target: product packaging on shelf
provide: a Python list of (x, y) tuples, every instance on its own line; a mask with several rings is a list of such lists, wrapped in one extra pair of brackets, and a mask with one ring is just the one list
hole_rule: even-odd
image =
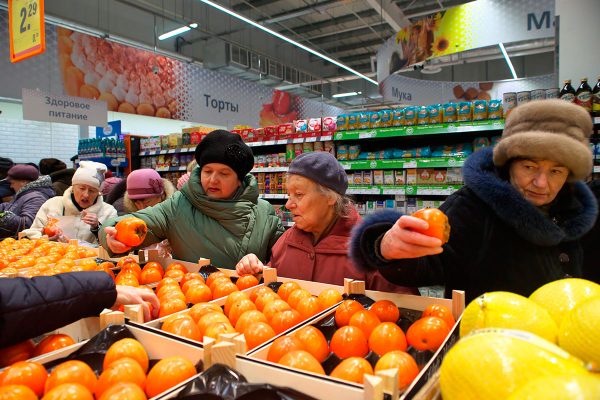
[(373, 185), (383, 185), (384, 183), (384, 175), (383, 170), (374, 170), (373, 173)]
[(363, 185), (363, 171), (354, 171), (354, 173), (352, 175), (352, 181), (354, 185)]
[(320, 136), (321, 134), (322, 127), (321, 126), (321, 118), (310, 118), (308, 121), (308, 127), (307, 132), (309, 137), (311, 137)]
[(429, 123), (432, 124), (441, 124), (442, 122), (442, 105), (440, 104), (436, 104), (428, 106), (429, 118)]
[(412, 106), (411, 106), (404, 108), (404, 125), (407, 126), (413, 126), (417, 124), (417, 108)]
[(307, 135), (308, 131), (308, 121), (306, 120), (296, 120), (295, 119), (294, 124), (296, 135), (296, 137), (304, 137)]
[(322, 122), (322, 131), (324, 134), (327, 133), (331, 133), (336, 131), (336, 118), (334, 117), (323, 117)]
[(382, 126), (381, 121), (381, 116), (379, 112), (374, 112), (370, 113), (370, 128), (379, 128)]
[(357, 129), (362, 129), (360, 130), (369, 129), (370, 127), (370, 116), (371, 112), (367, 111), (361, 111), (358, 116), (358, 125)]
[(369, 185), (367, 186), (373, 185), (373, 171), (371, 170), (365, 170), (364, 172), (363, 170), (362, 177), (363, 185)]
[(338, 131), (344, 131), (349, 129), (348, 124), (348, 115), (344, 114), (342, 114), (338, 116), (336, 120), (336, 127)]
[(418, 106), (417, 117), (417, 125), (426, 125), (430, 123), (429, 112), (428, 107), (424, 106), (420, 106), (419, 108)]
[(406, 185), (416, 185), (417, 183), (417, 169), (416, 169), (410, 168), (412, 169), (406, 169), (405, 172), (406, 173), (405, 178)]
[(503, 108), (502, 101), (498, 100), (490, 100), (488, 104), (488, 119), (491, 120), (495, 120), (502, 119), (503, 117)]
[(337, 148), (337, 152), (336, 156), (339, 161), (346, 161), (350, 158), (348, 158), (348, 154), (349, 146), (347, 145), (338, 145)]
[(161, 140), (161, 150), (168, 150), (169, 148), (169, 134), (160, 136)]
[(392, 126), (397, 127), (403, 126), (404, 124), (404, 109), (394, 109), (392, 113)]
[(398, 186), (402, 186), (407, 184), (406, 179), (407, 178), (406, 174), (406, 170), (394, 170), (394, 185)]
[(394, 171), (392, 170), (384, 170), (383, 173), (383, 184), (387, 186), (395, 185), (394, 184)]
[(379, 112), (381, 124), (381, 127), (391, 127), (392, 125), (393, 117), (392, 110), (381, 110)]
[(485, 100), (475, 100), (473, 103), (473, 121), (477, 121), (486, 120), (488, 117), (488, 108), (487, 101)]
[(421, 185), (430, 185), (434, 183), (434, 178), (435, 172), (433, 168), (421, 168), (417, 170), (416, 184)]
[(278, 139), (285, 139), (292, 138), (294, 134), (294, 125), (291, 123), (285, 123), (287, 124), (282, 124), (278, 125), (277, 131), (278, 133)]
[(472, 121), (472, 103), (468, 101), (458, 102), (457, 113), (457, 121), (459, 122), (463, 122)]
[(457, 104), (453, 102), (448, 102), (443, 105), (443, 110), (442, 117), (443, 123), (449, 123), (456, 122), (457, 118)]
[(269, 141), (276, 140), (277, 136), (277, 132), (278, 128), (275, 126), (267, 126), (265, 127), (264, 128), (264, 136), (263, 140), (265, 141)]

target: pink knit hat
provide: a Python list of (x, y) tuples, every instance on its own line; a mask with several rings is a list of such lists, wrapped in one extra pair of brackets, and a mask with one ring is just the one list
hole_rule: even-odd
[(160, 196), (164, 193), (164, 185), (161, 177), (154, 169), (139, 169), (131, 172), (127, 178), (127, 194), (130, 199), (134, 200), (143, 199)]
[(122, 181), (122, 179), (114, 176), (106, 179), (102, 182), (100, 189), (101, 192), (104, 197), (108, 196), (108, 195), (111, 191), (115, 185)]

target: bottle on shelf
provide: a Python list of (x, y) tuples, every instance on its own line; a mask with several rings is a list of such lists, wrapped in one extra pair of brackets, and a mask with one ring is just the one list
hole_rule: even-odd
[(582, 106), (585, 110), (591, 113), (592, 109), (592, 88), (589, 86), (587, 77), (583, 77), (581, 82), (576, 92), (575, 104)]
[(598, 76), (598, 80), (592, 91), (592, 110), (595, 117), (600, 117), (600, 76)]
[(571, 80), (565, 80), (564, 83), (563, 87), (560, 92), (559, 97), (560, 99), (571, 102), (574, 102), (576, 94), (575, 90), (571, 84)]

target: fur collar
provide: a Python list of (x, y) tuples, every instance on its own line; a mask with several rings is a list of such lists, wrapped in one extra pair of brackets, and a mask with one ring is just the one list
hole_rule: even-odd
[(47, 175), (41, 175), (37, 180), (33, 181), (30, 182), (25, 185), (17, 192), (15, 196), (17, 196), (27, 191), (34, 189), (48, 188), (52, 189), (52, 185), (51, 178)]
[(590, 189), (582, 182), (566, 183), (550, 208), (549, 213), (550, 218), (546, 216), (536, 207), (530, 203), (507, 181), (499, 177), (492, 159), (493, 155), (491, 147), (472, 153), (465, 163), (463, 173), (466, 186), (472, 190), (483, 202), (487, 204), (502, 221), (515, 229), (521, 237), (535, 244), (545, 246), (555, 245), (561, 242), (574, 240), (581, 237), (593, 227), (598, 213), (598, 207), (597, 202)]

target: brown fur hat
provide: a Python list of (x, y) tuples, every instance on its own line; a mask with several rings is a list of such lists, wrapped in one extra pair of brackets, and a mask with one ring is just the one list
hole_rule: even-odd
[(563, 100), (545, 100), (533, 101), (517, 107), (510, 112), (505, 122), (505, 126), (501, 139), (494, 149), (493, 160), (496, 166), (502, 167), (510, 160), (516, 158), (546, 159), (554, 161), (568, 168), (570, 172), (569, 180), (582, 180), (591, 173), (593, 161), (589, 140), (593, 128), (590, 115), (581, 107)]

